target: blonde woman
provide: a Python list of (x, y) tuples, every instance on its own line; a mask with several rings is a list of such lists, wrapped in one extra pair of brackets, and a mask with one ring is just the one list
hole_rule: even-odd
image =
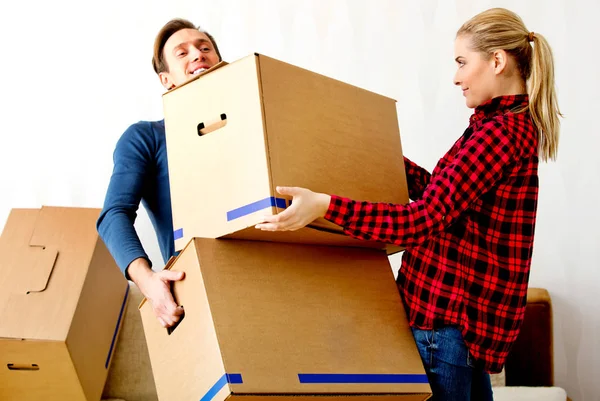
[(409, 319), (433, 392), (433, 400), (493, 400), (489, 374), (501, 371), (508, 353), (518, 334), (524, 314), (535, 227), (538, 191), (538, 160), (555, 159), (558, 145), (560, 113), (555, 95), (553, 58), (550, 47), (543, 36), (528, 30), (519, 16), (508, 10), (495, 8), (476, 15), (458, 30), (455, 42), (456, 72), (454, 82), (462, 91), (468, 107), (474, 109), (468, 128), (430, 173), (405, 158), (411, 204), (403, 205), (362, 202), (294, 187), (277, 188), (281, 194), (293, 196), (293, 205), (278, 215), (266, 217), (257, 229), (275, 231), (300, 229), (320, 216), (343, 227), (347, 234), (360, 239), (384, 241), (406, 247), (397, 281)]

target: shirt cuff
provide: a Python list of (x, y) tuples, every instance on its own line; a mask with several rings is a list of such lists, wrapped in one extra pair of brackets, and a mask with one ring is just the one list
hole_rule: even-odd
[(121, 269), (126, 279), (132, 281), (131, 277), (129, 275), (128, 269), (131, 263), (136, 260), (140, 258), (146, 259), (148, 263), (150, 268), (152, 268), (152, 263), (149, 258), (145, 252), (139, 253), (132, 253), (127, 255), (123, 255), (122, 260), (123, 260), (122, 265), (118, 263), (119, 267), (125, 266)]
[(329, 221), (333, 223), (342, 227), (345, 227), (348, 221), (350, 215), (352, 215), (351, 210), (353, 202), (351, 199), (347, 198), (340, 197), (332, 194), (329, 206), (324, 218)]

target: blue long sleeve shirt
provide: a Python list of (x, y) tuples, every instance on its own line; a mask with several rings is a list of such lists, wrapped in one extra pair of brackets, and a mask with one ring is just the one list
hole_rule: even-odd
[(147, 212), (156, 232), (160, 249), (165, 263), (175, 253), (174, 245), (172, 215), (167, 158), (164, 120), (154, 122), (142, 121), (132, 125), (126, 130), (117, 143), (113, 156), (114, 166), (106, 196), (103, 209), (97, 222), (97, 230), (119, 267), (127, 277), (126, 269), (133, 260), (142, 257), (151, 262), (143, 248), (134, 227), (138, 207), (141, 201)]

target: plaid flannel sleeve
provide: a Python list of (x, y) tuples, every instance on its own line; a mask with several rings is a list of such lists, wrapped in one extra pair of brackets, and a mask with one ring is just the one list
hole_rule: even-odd
[(406, 247), (416, 246), (426, 241), (430, 237), (439, 233), (452, 223), (470, 204), (496, 184), (502, 178), (506, 168), (513, 160), (515, 149), (507, 130), (499, 121), (491, 120), (484, 124), (467, 139), (452, 161), (437, 174), (431, 177), (431, 181), (424, 191), (421, 199), (406, 205), (357, 201), (333, 195), (325, 218), (342, 227), (346, 234), (359, 239), (380, 241)]
[(412, 200), (417, 200), (421, 198), (425, 189), (430, 183), (431, 175), (427, 170), (419, 166), (408, 158), (404, 157), (404, 162), (408, 188), (409, 194), (409, 198)]

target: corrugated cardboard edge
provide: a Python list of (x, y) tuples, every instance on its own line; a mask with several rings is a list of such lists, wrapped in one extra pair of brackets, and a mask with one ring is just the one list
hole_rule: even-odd
[[(273, 181), (271, 172), (272, 170), (271, 154), (269, 146), (269, 136), (267, 131), (268, 127), (266, 116), (264, 97), (263, 85), (260, 62), (262, 56), (258, 53), (254, 53), (257, 75), (259, 94), (261, 109), (261, 113), (263, 129), (263, 134), (267, 164), (267, 168), (269, 181), (269, 188), (270, 196), (275, 197), (282, 196), (284, 199), (285, 197), (277, 194)], [(276, 206), (272, 206), (271, 209), (272, 213), (281, 211)]]
[(340, 83), (354, 87), (362, 91), (373, 93), (384, 98), (388, 99), (397, 103), (397, 100), (388, 96), (383, 95), (353, 84), (351, 84), (329, 76), (315, 72), (299, 66), (280, 60), (270, 57), (266, 55), (255, 52), (254, 55), (258, 57), (268, 58), (278, 62), (286, 64), (293, 67), (301, 69), (328, 79), (336, 81)]
[[(201, 243), (202, 242), (200, 238), (195, 238), (191, 240), (195, 242), (196, 257), (198, 261), (198, 265), (200, 268), (200, 274), (205, 294), (204, 294), (209, 311), (213, 329), (216, 337), (218, 350), (225, 374), (226, 377), (228, 377), (228, 370), (225, 357), (223, 353), (222, 336), (219, 335), (219, 331), (217, 326), (215, 323), (213, 306), (209, 297), (208, 294), (205, 276), (204, 272), (202, 270)], [(227, 380), (226, 385), (215, 394), (214, 401), (219, 401), (227, 399), (234, 393), (228, 378)], [(224, 388), (229, 393), (226, 397)], [(215, 399), (218, 395), (219, 397)]]
[[(85, 398), (94, 397), (93, 391), (86, 385), (87, 377), (84, 377), (87, 373), (85, 369), (81, 370), (79, 368), (79, 359), (76, 353), (73, 352), (70, 348), (70, 340), (73, 332), (79, 328), (77, 322), (78, 315), (83, 317), (81, 303), (81, 296), (84, 291), (86, 284), (89, 285), (89, 270), (88, 270), (78, 296), (78, 300), (77, 307), (73, 310), (73, 314), (71, 318), (71, 325), (64, 342), (65, 344), (66, 351), (70, 356), (71, 363), (78, 379), (78, 386), (85, 397)], [(89, 269), (93, 257), (96, 250), (90, 254), (90, 257), (87, 261), (86, 265)], [(100, 387), (100, 392), (103, 390)]]

